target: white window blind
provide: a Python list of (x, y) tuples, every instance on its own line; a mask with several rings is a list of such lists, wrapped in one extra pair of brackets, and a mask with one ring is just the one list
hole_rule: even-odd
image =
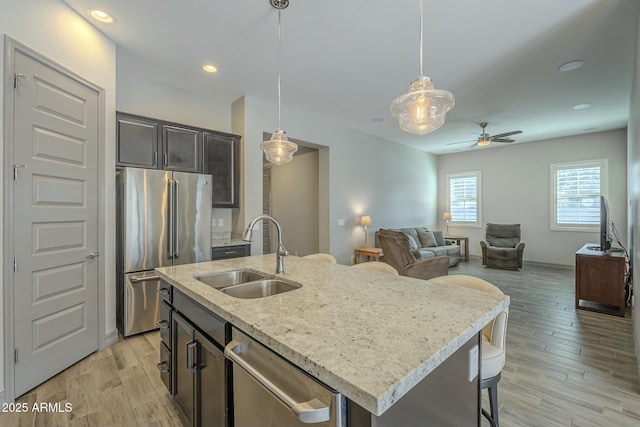
[(448, 208), (452, 218), (451, 222), (459, 224), (476, 225), (480, 224), (480, 172), (470, 172), (468, 173), (452, 174), (447, 176), (448, 190)]
[(552, 164), (552, 180), (553, 184), (552, 193), (552, 229), (583, 229), (590, 232), (598, 228), (600, 220), (600, 195), (604, 193), (606, 173), (606, 160), (598, 160), (592, 162), (582, 163)]

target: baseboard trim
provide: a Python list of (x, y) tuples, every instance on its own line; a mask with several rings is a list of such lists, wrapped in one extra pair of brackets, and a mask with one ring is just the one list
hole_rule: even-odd
[(104, 348), (108, 347), (114, 344), (118, 341), (118, 333), (117, 329), (115, 329), (109, 333), (105, 335), (105, 346)]

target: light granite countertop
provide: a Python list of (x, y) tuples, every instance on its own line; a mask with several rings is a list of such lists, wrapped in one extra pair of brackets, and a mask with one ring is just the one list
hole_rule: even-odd
[(284, 258), (286, 273), (282, 276), (303, 285), (300, 289), (259, 299), (240, 299), (229, 296), (198, 281), (194, 277), (217, 271), (241, 268), (251, 269), (274, 275), (276, 262), (273, 254), (160, 268), (156, 269), (160, 276), (195, 300), (291, 362), (375, 415), (382, 414), (508, 306), (509, 297), (452, 286), (446, 286), (426, 281), (289, 256)]
[(226, 238), (212, 239), (212, 248), (219, 247), (235, 246), (244, 245), (249, 245), (252, 243), (242, 240), (243, 239), (232, 238), (228, 237), (230, 238)]

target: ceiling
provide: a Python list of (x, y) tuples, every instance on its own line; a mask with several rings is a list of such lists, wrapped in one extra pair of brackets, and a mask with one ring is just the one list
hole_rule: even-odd
[[(487, 132), (493, 135), (518, 129), (524, 132), (514, 137), (518, 143), (621, 128), (627, 125), (638, 26), (639, 2), (635, 0), (467, 0), (445, 1), (425, 0), (424, 31), (424, 74), (432, 78), (437, 89), (446, 89), (456, 96), (456, 105), (441, 128), (427, 135), (419, 136), (402, 132), (389, 112), (390, 101), (407, 91), (409, 83), (419, 75), (419, 0), (315, 0), (291, 0), (288, 8), (282, 11), (282, 128), (287, 130), (287, 109), (296, 109), (323, 116), (350, 127), (435, 154), (471, 149), (472, 142), (446, 145), (476, 139), (480, 122), (488, 122)], [(247, 95), (277, 104), (277, 12), (267, 0), (63, 0), (117, 44), (117, 73), (136, 76), (229, 102)], [(88, 9), (101, 9), (115, 16), (116, 23), (104, 24), (89, 18)], [(559, 65), (581, 59), (585, 65), (573, 71), (559, 72)], [(210, 62), (220, 70), (214, 74), (203, 73), (201, 66)], [(571, 107), (588, 102), (594, 106), (577, 111)]]

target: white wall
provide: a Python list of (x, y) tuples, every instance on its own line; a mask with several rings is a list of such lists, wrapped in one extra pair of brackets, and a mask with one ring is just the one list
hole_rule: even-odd
[[(60, 1), (22, 0), (21, 1), (3, 1), (0, 16), (0, 34), (5, 34), (105, 90), (105, 143), (104, 156), (101, 160), (105, 169), (105, 176), (99, 178), (105, 183), (106, 200), (115, 199), (113, 167), (115, 147), (115, 45)], [(101, 238), (105, 247), (100, 261), (104, 263), (106, 300), (105, 301), (105, 336), (113, 337), (116, 329), (115, 314), (115, 271), (114, 236), (115, 213), (112, 204), (108, 203), (104, 216), (106, 233)], [(5, 381), (4, 372), (0, 370), (0, 401), (4, 399)], [(0, 317), (0, 342), (4, 343), (4, 319)], [(0, 127), (4, 139), (3, 107), (0, 103)], [(2, 158), (0, 165), (2, 176), (6, 176), (5, 162), (11, 160)], [(0, 98), (4, 99), (4, 84), (0, 88)], [(6, 349), (0, 352), (0, 366), (3, 360)], [(5, 276), (0, 262), (0, 278)], [(0, 259), (7, 259), (1, 253)], [(4, 54), (1, 60), (4, 65)], [(4, 40), (2, 46), (4, 51)]]
[[(319, 251), (331, 253), (340, 263), (350, 264), (354, 249), (363, 245), (363, 230), (357, 223), (361, 214), (372, 215), (373, 224), (370, 229), (424, 225), (433, 228), (437, 223), (437, 176), (436, 171), (437, 161), (435, 156), (339, 125), (316, 115), (285, 109), (283, 111), (283, 127), (289, 137), (329, 147), (320, 154), (320, 179), (321, 199), (325, 184), (328, 189), (328, 206), (321, 205), (321, 209), (328, 209), (327, 231), (328, 247), (324, 248), (322, 238)], [(277, 123), (277, 106), (251, 97), (245, 97), (234, 105), (234, 130), (244, 135), (245, 147), (245, 194), (243, 202), (243, 224), (262, 212), (262, 153), (259, 148), (263, 132), (272, 132)], [(254, 233), (253, 253), (261, 253), (262, 243), (258, 233)], [(328, 175), (322, 173), (324, 152), (328, 155)], [(338, 219), (345, 219), (345, 226), (338, 226)], [(324, 214), (320, 213), (321, 228)]]
[[(626, 246), (627, 213), (626, 180), (626, 129), (616, 130), (528, 143), (508, 145), (439, 156), (438, 163), (439, 183), (438, 214), (440, 219), (446, 206), (446, 174), (450, 173), (480, 170), (482, 174), (482, 217), (483, 223), (481, 228), (458, 227), (449, 226), (450, 234), (470, 236), (470, 255), (481, 255), (480, 241), (484, 239), (486, 223), (520, 223), (522, 227), (522, 239), (525, 243), (524, 259), (528, 261), (567, 265), (574, 265), (575, 252), (586, 243), (599, 241), (598, 233), (555, 231), (550, 230), (550, 165), (554, 163), (601, 159), (608, 159), (609, 181), (608, 199), (611, 217), (621, 235), (622, 243)], [(440, 220), (442, 230), (446, 225)]]
[(295, 155), (292, 161), (282, 166), (271, 166), (272, 215), (277, 218), (282, 227), (283, 243), (290, 254), (302, 256), (319, 252), (319, 232), (318, 228), (319, 220), (319, 152), (315, 150), (299, 155)]
[(638, 306), (640, 295), (638, 286), (640, 274), (640, 232), (638, 228), (640, 224), (640, 74), (640, 32), (637, 41), (635, 56), (635, 71), (633, 77), (633, 87), (631, 95), (630, 112), (630, 118), (628, 128), (628, 162), (629, 166), (628, 179), (628, 187), (630, 206), (629, 213), (630, 217), (629, 234), (632, 243), (631, 246), (632, 268), (635, 273), (633, 282), (634, 300), (634, 305), (632, 309), (632, 320), (633, 324), (636, 358), (640, 360), (640, 310)]

